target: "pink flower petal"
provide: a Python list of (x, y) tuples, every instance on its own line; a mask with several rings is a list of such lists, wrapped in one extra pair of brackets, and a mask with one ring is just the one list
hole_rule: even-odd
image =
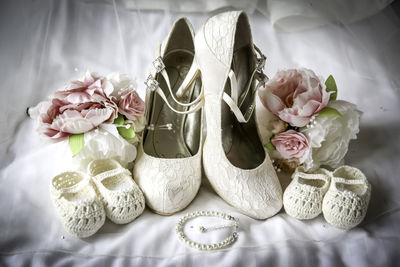
[(260, 91), (259, 93), (261, 101), (266, 108), (271, 112), (277, 115), (279, 112), (285, 108), (285, 105), (281, 99), (277, 96), (271, 93), (270, 91), (266, 90), (264, 91)]
[(110, 96), (113, 92), (114, 91), (114, 87), (112, 83), (108, 80), (103, 80), (102, 85), (102, 87), (106, 96)]
[(271, 141), (283, 158), (287, 159), (294, 158), (301, 158), (309, 149), (309, 144), (307, 138), (301, 133), (293, 130), (289, 130), (278, 135), (271, 139)]
[(290, 70), (278, 71), (274, 77), (268, 81), (265, 87), (259, 90), (259, 96), (264, 106), (270, 111), (281, 118), (283, 120), (293, 126), (301, 127), (306, 125), (314, 114), (318, 112), (328, 104), (329, 98), (329, 93), (326, 92), (324, 83), (320, 79), (312, 70), (304, 69), (294, 69)]
[(51, 125), (51, 128), (59, 131), (73, 134), (77, 134), (86, 132), (94, 128), (94, 125), (88, 120), (83, 117), (80, 112), (79, 112), (75, 110), (66, 110), (64, 113), (56, 117)]
[(301, 111), (301, 115), (303, 116), (310, 117), (314, 114), (318, 112), (317, 110), (319, 110), (321, 106), (321, 103), (315, 100), (310, 100), (305, 104), (304, 104), (302, 109)]
[(85, 119), (89, 121), (93, 124), (94, 127), (96, 127), (102, 123), (108, 120), (111, 116), (113, 112), (113, 110), (111, 109), (103, 108), (101, 109), (93, 109), (89, 110), (85, 116)]
[(300, 127), (307, 125), (310, 120), (310, 117), (306, 116), (300, 116), (297, 111), (296, 111), (292, 109), (285, 109), (280, 112), (279, 112), (278, 116), (284, 121), (289, 123), (291, 126)]
[(137, 117), (143, 114), (144, 114), (145, 106), (144, 102), (137, 93), (136, 91), (132, 90), (124, 92), (121, 96), (121, 99), (119, 103), (119, 112), (124, 115), (130, 120), (136, 120)]
[(32, 114), (39, 120), (39, 126), (37, 130), (41, 135), (45, 136), (52, 141), (60, 141), (66, 138), (72, 134), (83, 133), (91, 130), (104, 122), (110, 123), (118, 116), (118, 107), (114, 101), (114, 98), (108, 96), (110, 91), (113, 90), (111, 83), (94, 73), (87, 72), (83, 81), (73, 81), (66, 85), (63, 90), (56, 91), (51, 97), (51, 102), (48, 101), (45, 105), (41, 103), (36, 109), (32, 109)]

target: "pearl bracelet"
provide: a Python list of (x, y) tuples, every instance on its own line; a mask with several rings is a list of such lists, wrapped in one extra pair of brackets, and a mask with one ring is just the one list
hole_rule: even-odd
[[(182, 241), (189, 246), (201, 250), (212, 250), (221, 249), (230, 246), (234, 242), (235, 242), (238, 237), (237, 230), (239, 226), (238, 223), (239, 219), (224, 213), (216, 211), (198, 211), (190, 213), (183, 216), (179, 221), (176, 227), (176, 232), (181, 241)], [(206, 228), (208, 227), (200, 226), (199, 231), (203, 233), (209, 231), (227, 228), (234, 228), (233, 233), (225, 239), (220, 242), (215, 243), (207, 244), (198, 243), (194, 241), (189, 239), (184, 233), (184, 227), (187, 222), (188, 221), (199, 216), (216, 217), (235, 222), (230, 225), (217, 226)]]

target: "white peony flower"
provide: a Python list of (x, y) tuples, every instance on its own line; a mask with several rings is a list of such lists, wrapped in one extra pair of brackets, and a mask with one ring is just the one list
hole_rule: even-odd
[(328, 107), (338, 110), (341, 114), (341, 116), (317, 116), (315, 120), (316, 123), (313, 128), (309, 128), (302, 131), (307, 137), (310, 143), (311, 149), (310, 153), (304, 163), (304, 165), (306, 170), (319, 168), (322, 165), (326, 165), (335, 168), (343, 163), (343, 159), (347, 152), (350, 140), (356, 139), (359, 131), (359, 121), (361, 113), (354, 104), (341, 100), (329, 101)]
[(121, 136), (120, 136), (116, 127), (114, 124), (102, 124), (98, 129), (85, 133), (84, 138), (84, 146), (82, 150), (73, 158), (74, 163), (78, 165), (82, 169), (86, 169), (87, 164), (92, 160), (97, 159), (111, 158), (115, 159), (120, 162), (122, 166), (127, 167), (136, 157), (137, 150), (135, 146), (131, 144)]
[(106, 79), (111, 82), (112, 86), (113, 85), (114, 89), (111, 95), (115, 97), (118, 101), (119, 100), (122, 93), (127, 90), (136, 90), (137, 88), (137, 84), (136, 79), (131, 79), (127, 74), (115, 72), (112, 72), (106, 76)]

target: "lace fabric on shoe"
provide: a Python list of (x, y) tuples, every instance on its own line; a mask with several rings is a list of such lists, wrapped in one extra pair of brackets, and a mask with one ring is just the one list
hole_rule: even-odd
[[(196, 57), (202, 73), (206, 99), (205, 108), (207, 127), (207, 135), (203, 148), (203, 165), (204, 173), (213, 188), (221, 198), (244, 214), (257, 219), (265, 219), (277, 213), (282, 208), (282, 190), (277, 176), (269, 157), (261, 143), (254, 117), (256, 113), (250, 112), (251, 116), (245, 114), (254, 102), (255, 81), (250, 79), (258, 63), (251, 38), (250, 28), (246, 14), (240, 11), (231, 11), (222, 13), (208, 19), (196, 36)], [(233, 105), (228, 105), (225, 100), (230, 98)], [(234, 111), (238, 109), (242, 116), (236, 116)], [(236, 77), (237, 90), (234, 89), (235, 80), (229, 77)], [(247, 84), (251, 84), (250, 90), (246, 93)]]
[(156, 59), (153, 63), (154, 68), (146, 82), (147, 87), (146, 102), (146, 114), (147, 124), (142, 141), (138, 149), (138, 155), (133, 170), (134, 178), (144, 193), (147, 206), (153, 211), (159, 214), (166, 215), (174, 214), (188, 206), (196, 196), (201, 183), (202, 127), (204, 99), (202, 81), (197, 63), (194, 56), (194, 34), (191, 26), (186, 18), (180, 18), (174, 24), (167, 38), (156, 52)]

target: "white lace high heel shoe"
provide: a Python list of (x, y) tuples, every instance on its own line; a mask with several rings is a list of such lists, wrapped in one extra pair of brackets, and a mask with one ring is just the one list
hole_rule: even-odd
[(173, 26), (167, 38), (157, 50), (157, 58), (153, 63), (154, 69), (145, 82), (147, 86), (146, 103), (146, 112), (147, 124), (142, 141), (138, 149), (138, 153), (134, 169), (134, 178), (144, 193), (147, 205), (152, 210), (161, 215), (170, 215), (183, 209), (193, 200), (197, 193), (201, 182), (202, 121), (202, 108), (204, 101), (200, 73), (194, 59), (194, 36), (192, 28), (186, 18), (180, 18)]
[[(196, 50), (196, 58), (200, 67), (205, 93), (205, 113), (207, 124), (207, 135), (203, 150), (203, 164), (205, 173), (215, 191), (227, 202), (248, 216), (259, 219), (263, 219), (273, 216), (282, 208), (282, 190), (275, 171), (268, 155), (264, 149), (257, 130), (254, 109), (255, 109), (256, 81), (265, 82), (266, 77), (262, 71), (265, 60), (259, 49), (254, 47), (247, 15), (239, 11), (221, 13), (208, 19), (197, 34), (195, 42)], [(256, 58), (256, 51), (260, 54), (261, 58)]]

